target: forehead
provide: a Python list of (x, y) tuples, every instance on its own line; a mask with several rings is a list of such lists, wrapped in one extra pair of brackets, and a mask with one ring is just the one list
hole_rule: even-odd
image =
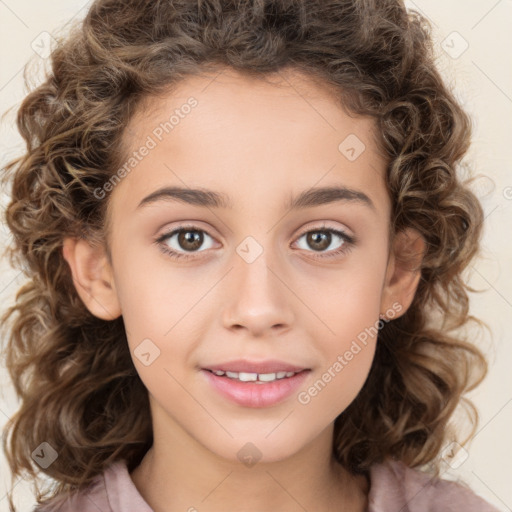
[[(253, 76), (225, 67), (219, 67), (217, 71), (211, 71), (189, 76), (170, 86), (165, 92), (145, 98), (140, 105), (125, 131), (124, 136), (127, 147), (131, 147), (141, 136), (158, 127), (159, 123), (168, 121), (174, 112), (180, 117), (172, 122), (172, 131), (185, 134), (188, 128), (196, 132), (202, 128), (209, 130), (209, 123), (214, 121), (220, 125), (237, 121), (241, 128), (244, 122), (254, 128), (263, 126), (270, 132), (273, 126), (280, 126), (301, 123), (311, 129), (338, 131), (340, 116), (352, 116), (352, 126), (359, 126), (360, 132), (375, 137), (375, 124), (372, 119), (353, 116), (344, 107), (342, 99), (347, 93), (314, 76), (307, 76), (303, 70), (290, 68), (259, 76)], [(198, 104), (189, 115), (187, 103), (192, 100)], [(187, 117), (193, 118), (185, 123), (180, 122)]]
[[(123, 195), (134, 203), (160, 186), (173, 185), (207, 188), (230, 194), (229, 189), (236, 183), (236, 193), (245, 190), (254, 199), (259, 191), (270, 205), (273, 196), (268, 189), (284, 190), (288, 198), (309, 187), (344, 183), (348, 187), (367, 189), (377, 203), (384, 202), (383, 161), (375, 141), (375, 124), (373, 119), (351, 115), (342, 107), (341, 93), (318, 80), (312, 79), (293, 69), (260, 78), (247, 76), (230, 69), (222, 69), (218, 72), (188, 77), (160, 95), (146, 99), (125, 130), (124, 139), (127, 157), (151, 139), (153, 147), (116, 189), (124, 189)], [(361, 152), (357, 159), (350, 159), (346, 149)]]

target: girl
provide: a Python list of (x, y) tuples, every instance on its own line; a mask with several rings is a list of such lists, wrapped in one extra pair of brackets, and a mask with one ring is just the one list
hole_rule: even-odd
[(6, 363), (22, 405), (5, 428), (4, 449), (14, 477), (25, 471), (36, 480), (39, 472), (52, 478), (56, 485), (37, 493), (37, 511), (169, 512), (182, 511), (359, 511), (496, 510), (463, 485), (438, 478), (465, 440), (449, 429), (450, 417), (466, 392), (480, 383), (488, 370), (482, 353), (459, 333), (469, 322), (467, 286), (460, 277), (478, 251), (483, 219), (481, 205), (455, 172), (470, 140), (470, 121), (436, 71), (427, 22), (397, 0), (230, 0), (96, 0), (84, 20), (53, 50), (49, 78), (23, 100), (17, 124), (27, 144), (27, 154), (6, 166), (3, 178), (12, 188), (5, 219), (14, 237), (11, 260), (23, 266), (29, 280), (3, 318), (7, 326)]

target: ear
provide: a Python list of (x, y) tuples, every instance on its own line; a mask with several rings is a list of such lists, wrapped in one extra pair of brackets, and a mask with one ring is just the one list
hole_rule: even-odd
[[(415, 294), (421, 277), (421, 265), (426, 247), (426, 243), (424, 239), (418, 231), (412, 228), (407, 228), (404, 230), (396, 233), (388, 262), (381, 298), (381, 318), (386, 318), (386, 311), (390, 310), (393, 311), (393, 318), (397, 318), (405, 313), (412, 303)], [(401, 306), (400, 310), (392, 306), (397, 302)]]
[(88, 309), (94, 316), (106, 320), (113, 320), (121, 315), (121, 310), (114, 283), (112, 269), (103, 248), (91, 245), (88, 241), (82, 238), (64, 238), (62, 252), (64, 257), (71, 269), (74, 284), (78, 294)]

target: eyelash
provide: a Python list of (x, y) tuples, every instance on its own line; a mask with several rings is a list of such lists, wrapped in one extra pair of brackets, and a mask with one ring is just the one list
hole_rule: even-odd
[[(159, 247), (162, 252), (170, 256), (174, 259), (181, 260), (187, 260), (194, 257), (195, 254), (202, 251), (191, 252), (190, 254), (178, 252), (170, 248), (164, 241), (181, 232), (192, 231), (207, 233), (206, 231), (195, 226), (191, 225), (182, 225), (158, 237), (155, 242)], [(299, 239), (308, 234), (311, 233), (325, 232), (332, 233), (340, 237), (344, 242), (340, 248), (330, 251), (323, 256), (313, 256), (317, 259), (333, 258), (350, 251), (356, 243), (355, 237), (349, 235), (342, 231), (336, 229), (324, 227), (309, 230), (301, 234), (297, 239)]]

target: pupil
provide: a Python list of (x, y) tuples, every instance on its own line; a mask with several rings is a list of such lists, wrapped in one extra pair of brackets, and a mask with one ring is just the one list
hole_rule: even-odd
[(318, 239), (320, 238), (320, 245), (318, 248), (319, 250), (326, 249), (330, 244), (330, 233), (324, 232), (315, 232), (308, 234), (308, 244), (312, 242), (312, 246), (314, 247), (319, 241)]
[[(181, 231), (179, 235), (179, 242), (180, 246), (187, 250), (191, 250), (198, 249), (202, 245), (203, 237), (202, 233), (197, 231), (192, 231)], [(188, 247), (187, 244), (191, 244)]]

